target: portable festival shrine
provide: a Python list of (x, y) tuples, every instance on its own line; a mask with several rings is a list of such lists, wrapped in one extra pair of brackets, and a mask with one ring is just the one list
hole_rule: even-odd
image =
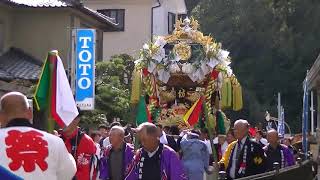
[(156, 37), (154, 42), (146, 43), (140, 51), (140, 58), (135, 61), (135, 68), (132, 79), (131, 103), (136, 112), (136, 123), (139, 124), (146, 121), (159, 123), (163, 125), (177, 125), (181, 128), (187, 128), (191, 126), (207, 127), (214, 130), (218, 134), (225, 134), (231, 123), (221, 110), (229, 108), (237, 111), (242, 108), (242, 93), (241, 86), (230, 67), (231, 59), (229, 56), (229, 52), (223, 49), (221, 43), (216, 42), (212, 36), (206, 36), (198, 30), (199, 26), (198, 21), (192, 18), (187, 18), (182, 21), (181, 19), (176, 22), (175, 29), (171, 35)]

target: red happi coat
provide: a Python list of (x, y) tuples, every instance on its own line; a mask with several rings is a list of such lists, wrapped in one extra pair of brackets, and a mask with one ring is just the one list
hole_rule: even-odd
[[(94, 142), (89, 136), (84, 133), (79, 132), (79, 130), (77, 130), (69, 137), (64, 137), (64, 141), (68, 151), (74, 156), (76, 163), (77, 167), (76, 178), (78, 180), (87, 180), (96, 179), (97, 173), (96, 166), (92, 166), (93, 160), (95, 156), (96, 152), (96, 147)], [(76, 150), (74, 154), (72, 154), (72, 144), (77, 145)], [(77, 142), (76, 144), (76, 140), (80, 142)]]

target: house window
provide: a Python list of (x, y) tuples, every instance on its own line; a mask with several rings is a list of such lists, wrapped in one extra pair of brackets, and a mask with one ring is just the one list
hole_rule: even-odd
[(178, 16), (178, 20), (182, 19), (181, 20), (183, 21), (187, 16), (187, 14), (179, 14)]
[(114, 19), (115, 23), (119, 24), (119, 27), (120, 31), (124, 31), (125, 23), (125, 9), (100, 9), (102, 10), (97, 10), (98, 12), (103, 14), (109, 17)]
[(171, 34), (173, 32), (176, 19), (176, 14), (169, 12), (168, 15), (168, 34)]
[(97, 29), (96, 34), (96, 61), (102, 61), (103, 59), (103, 33), (102, 31), (98, 31)]

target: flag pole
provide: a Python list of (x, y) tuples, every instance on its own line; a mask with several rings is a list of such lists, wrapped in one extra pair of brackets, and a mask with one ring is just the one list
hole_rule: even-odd
[[(142, 83), (143, 79), (142, 72), (140, 70), (136, 70), (139, 71), (139, 75), (140, 79), (139, 83), (140, 83), (138, 94), (139, 92), (139, 100), (137, 104), (133, 105), (133, 112), (135, 112), (134, 117), (133, 115), (134, 119), (135, 120), (133, 120), (136, 127), (137, 127), (136, 130), (138, 127), (138, 125), (137, 120), (136, 120), (139, 108), (138, 108), (140, 101), (140, 100), (142, 93), (143, 89), (142, 91)], [(139, 149), (140, 141), (139, 143), (138, 132), (136, 132), (134, 136), (135, 137), (134, 142), (134, 150), (135, 150)]]
[[(215, 147), (214, 148), (213, 135), (213, 131), (211, 127), (210, 129), (209, 120), (209, 112), (212, 112), (207, 110), (209, 109), (207, 109), (205, 101), (203, 101), (203, 107), (204, 111), (205, 119), (206, 126), (208, 130), (208, 133), (210, 144), (212, 151), (212, 155), (214, 162), (217, 167), (218, 163), (217, 154)], [(215, 174), (214, 177), (218, 178), (218, 174), (219, 170), (218, 171), (214, 171), (213, 174)]]
[[(217, 166), (218, 164), (217, 153), (215, 147), (214, 148), (213, 135), (212, 130), (209, 130), (209, 138), (212, 151), (212, 154), (214, 161), (215, 164), (213, 164)], [(217, 177), (218, 180), (219, 170), (218, 170), (213, 172), (215, 175), (214, 177)]]
[[(52, 85), (53, 79), (56, 74), (52, 74), (54, 75), (50, 78), (51, 83), (49, 83), (49, 89), (50, 89), (49, 93), (49, 97), (48, 99), (49, 103), (49, 107), (47, 111), (47, 131), (50, 133), (52, 133), (54, 129), (55, 125), (54, 119), (53, 119), (51, 111), (51, 107), (52, 101), (51, 103), (52, 95)], [(48, 55), (49, 61), (51, 62), (50, 65), (50, 72), (55, 72), (56, 68), (56, 61), (54, 61), (53, 57), (58, 55), (58, 51), (54, 50), (52, 51), (50, 51)]]

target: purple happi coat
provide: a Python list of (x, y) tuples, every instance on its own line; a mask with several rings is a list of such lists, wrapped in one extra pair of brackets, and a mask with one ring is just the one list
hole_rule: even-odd
[[(110, 162), (109, 160), (110, 156), (110, 152), (112, 148), (111, 144), (110, 146), (106, 147), (106, 149), (104, 150), (102, 158), (100, 160), (100, 179), (105, 180), (111, 179), (109, 169), (110, 171)], [(134, 156), (134, 148), (131, 144), (127, 144), (127, 143), (123, 146), (125, 146), (125, 148), (123, 152), (123, 176), (125, 176), (125, 172), (128, 166), (132, 160)]]
[[(178, 157), (175, 151), (169, 147), (165, 145), (163, 145), (163, 147), (161, 155), (160, 167), (161, 173), (161, 180), (187, 180), (187, 177), (184, 171), (182, 163)], [(138, 173), (139, 167), (139, 163), (141, 159), (143, 151), (145, 149), (141, 148), (136, 153), (131, 163), (127, 169), (125, 180), (138, 180), (139, 178), (139, 171)]]
[(284, 151), (285, 159), (285, 167), (295, 165), (295, 161), (294, 157), (292, 153), (287, 146), (283, 145), (281, 145)]
[[(282, 164), (280, 161), (279, 165), (280, 163), (280, 168), (282, 168), (294, 165), (295, 164), (295, 160), (293, 155), (292, 153), (286, 145), (280, 144), (280, 148), (283, 152), (284, 157), (284, 161)], [(267, 156), (269, 155), (267, 153), (267, 152), (270, 145), (268, 145), (263, 148)], [(268, 156), (267, 158), (268, 161)]]

